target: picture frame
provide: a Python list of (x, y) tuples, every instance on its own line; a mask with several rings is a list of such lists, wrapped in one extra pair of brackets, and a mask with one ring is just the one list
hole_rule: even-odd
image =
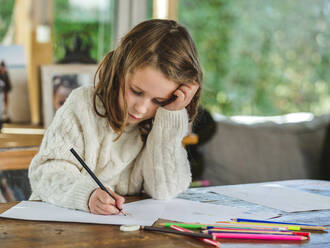
[(28, 80), (26, 60), (24, 46), (20, 45), (0, 45), (0, 62), (5, 62), (5, 67), (7, 71), (11, 86), (9, 92), (7, 92), (7, 96), (6, 103), (0, 102), (0, 105), (4, 104), (3, 107), (0, 118), (3, 122), (18, 123), (28, 123), (31, 121), (30, 106), (31, 102), (29, 101), (28, 88)]
[(56, 64), (54, 65), (45, 65), (41, 66), (42, 109), (43, 119), (44, 128), (47, 128), (50, 124), (54, 116), (57, 109), (62, 105), (73, 89), (82, 86), (93, 85), (94, 81), (94, 77), (97, 70), (98, 66), (97, 64)]

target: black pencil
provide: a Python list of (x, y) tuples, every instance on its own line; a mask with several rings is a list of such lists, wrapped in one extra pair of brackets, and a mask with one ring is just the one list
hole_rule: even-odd
[(171, 229), (158, 227), (150, 226), (141, 226), (142, 231), (143, 230), (152, 231), (163, 232), (175, 234), (190, 236), (190, 237), (203, 238), (215, 240), (214, 236), (213, 236), (209, 234), (202, 233), (190, 232), (183, 232)]
[[(90, 169), (80, 156), (77, 153), (72, 147), (70, 150), (72, 153), (80, 163), (86, 170), (89, 174), (91, 176), (101, 189), (105, 191), (108, 195), (114, 199), (115, 199), (114, 197), (106, 188), (96, 176)], [(122, 214), (126, 216), (127, 215), (123, 209), (121, 209), (115, 205), (115, 206)]]

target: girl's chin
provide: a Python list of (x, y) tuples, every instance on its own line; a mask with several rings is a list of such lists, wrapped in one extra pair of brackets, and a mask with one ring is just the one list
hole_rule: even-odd
[(132, 121), (128, 120), (127, 123), (127, 125), (135, 125), (139, 123), (139, 121)]

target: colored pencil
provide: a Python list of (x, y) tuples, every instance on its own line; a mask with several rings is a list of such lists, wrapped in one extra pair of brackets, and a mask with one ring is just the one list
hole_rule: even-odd
[(201, 229), (207, 225), (202, 224), (198, 224), (186, 223), (175, 223), (165, 222), (167, 223), (163, 223), (157, 224), (164, 227), (171, 227), (173, 225), (180, 227), (192, 229)]
[(216, 229), (236, 230), (257, 231), (267, 231), (282, 232), (287, 232), (288, 230), (284, 228), (285, 229), (271, 228), (255, 228), (237, 227), (223, 226), (225, 227), (213, 226), (209, 226), (205, 229), (209, 230)]
[(223, 223), (236, 224), (255, 225), (267, 226), (274, 227), (287, 227), (289, 231), (290, 230), (293, 231), (308, 230), (313, 231), (311, 230), (318, 231), (323, 231), (327, 229), (326, 227), (320, 226), (315, 226), (297, 225), (278, 224), (272, 223), (266, 223), (248, 222), (238, 222), (228, 221), (230, 222), (225, 221), (223, 222), (217, 222), (223, 224)]
[(230, 224), (226, 225), (226, 223), (222, 223), (218, 225), (206, 226), (208, 227), (204, 228), (202, 229), (220, 228), (230, 228), (243, 229), (260, 230), (277, 231), (286, 231), (289, 229), (286, 227), (274, 227), (266, 226), (250, 225), (246, 225)]
[(200, 180), (196, 181), (193, 181), (190, 185), (190, 187), (198, 187), (202, 186), (205, 187), (210, 185), (210, 182), (207, 180)]
[(329, 228), (322, 226), (315, 225), (309, 224), (294, 223), (286, 222), (279, 222), (273, 221), (259, 220), (245, 219), (241, 218), (237, 218), (232, 220), (239, 223), (241, 222), (252, 223), (259, 223), (274, 224), (285, 225), (300, 226), (302, 229), (307, 230), (326, 230)]
[(307, 237), (311, 236), (309, 232), (298, 232), (280, 231), (272, 231), (254, 230), (250, 230), (234, 229), (216, 228), (212, 229), (204, 230), (203, 233), (207, 233), (210, 234), (218, 232), (233, 233), (246, 233), (265, 234), (269, 234), (286, 235), (298, 235)]
[(253, 239), (272, 240), (285, 240), (300, 241), (307, 240), (307, 237), (295, 235), (281, 235), (261, 234), (248, 234), (230, 233), (213, 233), (212, 235), (216, 237), (216, 238), (220, 238), (241, 239)]
[(184, 235), (197, 238), (214, 239), (214, 238), (212, 235), (203, 233), (198, 233), (192, 232), (189, 230), (191, 232), (186, 231), (184, 232), (176, 230), (169, 229), (167, 228), (163, 228), (151, 226), (141, 226), (141, 229), (144, 230), (151, 231), (162, 232), (175, 234)]
[[(220, 247), (220, 242), (214, 240), (215, 238), (213, 235), (211, 239), (209, 238), (198, 238), (201, 240), (206, 243), (210, 244), (216, 247)], [(173, 226), (169, 226), (173, 229), (181, 232), (194, 233), (193, 231), (180, 227), (179, 227), (175, 225), (171, 225)]]
[(232, 219), (232, 221), (237, 222), (245, 222), (262, 223), (268, 223), (279, 224), (296, 225), (305, 225), (318, 226), (316, 225), (307, 224), (303, 224), (288, 222), (279, 222), (275, 221), (259, 220), (249, 219), (239, 218), (236, 218)]
[(216, 223), (222, 224), (220, 225), (224, 224), (241, 225), (251, 226), (251, 225), (255, 226), (272, 227), (285, 227), (289, 230), (294, 231), (299, 231), (303, 228), (300, 226), (289, 225), (279, 224), (261, 223), (257, 223), (243, 222), (225, 221), (219, 221)]
[(223, 228), (233, 228), (252, 229), (273, 230), (287, 230), (287, 228), (285, 227), (265, 227), (253, 225), (247, 226), (249, 225), (233, 224), (208, 224), (204, 224), (184, 223), (175, 223), (165, 222), (167, 223), (162, 223), (158, 224), (158, 225), (166, 227), (170, 227), (171, 225), (175, 225), (180, 227), (192, 229), (207, 229), (216, 227)]
[[(74, 149), (75, 148), (71, 148), (70, 150), (71, 152), (80, 163), (85, 169), (88, 173), (94, 180), (102, 190), (104, 190), (111, 198), (115, 199), (115, 198), (106, 188), (96, 176), (90, 169), (87, 165)], [(127, 215), (124, 210), (120, 208), (115, 205), (115, 206), (122, 214), (126, 216)]]

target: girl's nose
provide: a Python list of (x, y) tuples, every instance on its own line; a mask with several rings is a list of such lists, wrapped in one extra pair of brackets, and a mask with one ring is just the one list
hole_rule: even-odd
[(140, 114), (144, 114), (148, 112), (148, 106), (149, 104), (147, 99), (143, 100), (141, 100), (137, 102), (136, 102), (134, 107), (137, 113)]

